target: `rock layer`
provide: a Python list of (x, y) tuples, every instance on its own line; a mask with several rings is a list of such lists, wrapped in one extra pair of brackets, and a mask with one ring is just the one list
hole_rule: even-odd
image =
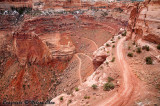
[(128, 29), (128, 37), (134, 39), (132, 40), (136, 40), (140, 38), (142, 38), (143, 39), (151, 42), (160, 44), (160, 14), (159, 10), (160, 12), (160, 1), (156, 0), (149, 0), (151, 1), (147, 1), (144, 3), (139, 3), (135, 4), (135, 6), (132, 10), (130, 16), (129, 24)]

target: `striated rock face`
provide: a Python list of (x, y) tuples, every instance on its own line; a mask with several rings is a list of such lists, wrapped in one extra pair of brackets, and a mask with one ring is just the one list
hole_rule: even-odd
[(70, 38), (68, 38), (70, 37), (64, 34), (62, 36), (61, 34), (57, 32), (58, 33), (53, 34), (49, 34), (42, 36), (40, 36), (40, 40), (41, 38), (43, 42), (46, 43), (47, 47), (48, 47), (50, 52), (52, 56), (52, 59), (66, 60), (70, 60), (75, 52), (75, 47), (72, 42)]
[(38, 64), (36, 63), (42, 64), (50, 61), (51, 59), (51, 55), (48, 48), (47, 47), (39, 38), (38, 36), (34, 36), (29, 34), (18, 33), (13, 35), (14, 37), (14, 46), (15, 50), (18, 60), (21, 65), (25, 65), (27, 61), (28, 62), (32, 64)]
[(132, 10), (130, 16), (129, 24), (128, 29), (128, 38), (133, 38), (131, 39), (136, 40), (140, 38), (142, 38), (143, 39), (151, 42), (160, 44), (160, 11), (159, 13), (160, 9), (160, 1), (158, 0), (149, 0), (151, 1), (147, 1), (144, 3), (139, 3), (135, 4), (135, 6)]
[(97, 50), (93, 53), (94, 57), (93, 59), (93, 63), (95, 67), (95, 69), (99, 67), (106, 59), (108, 56), (107, 51), (106, 53), (105, 48), (101, 47), (101, 48)]

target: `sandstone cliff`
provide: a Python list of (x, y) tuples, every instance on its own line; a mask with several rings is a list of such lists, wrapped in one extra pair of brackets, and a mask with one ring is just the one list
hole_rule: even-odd
[(136, 3), (135, 6), (132, 10), (130, 16), (129, 24), (128, 29), (128, 38), (133, 38), (131, 39), (136, 40), (140, 38), (141, 38), (148, 41), (155, 43), (160, 43), (160, 12), (159, 13), (160, 9), (160, 1), (158, 0), (150, 0), (143, 3)]

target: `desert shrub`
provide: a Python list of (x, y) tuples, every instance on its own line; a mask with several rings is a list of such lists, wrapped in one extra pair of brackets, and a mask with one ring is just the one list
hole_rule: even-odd
[(146, 59), (146, 64), (153, 64), (152, 59), (151, 57), (146, 57), (145, 61)]
[(111, 45), (107, 44), (105, 45), (108, 47)]
[(126, 36), (127, 32), (125, 30), (122, 34), (122, 36)]
[(63, 101), (63, 96), (61, 96), (60, 99), (60, 101)]
[(104, 15), (104, 17), (108, 15), (107, 11), (106, 13), (105, 11), (102, 15), (103, 17)]
[(128, 50), (132, 49), (130, 48), (132, 47), (128, 46)]
[(68, 104), (72, 103), (72, 100), (68, 100)]
[(112, 82), (108, 82), (104, 84), (104, 89), (102, 90), (107, 91), (114, 89), (115, 87), (113, 83)]
[(114, 81), (115, 80), (111, 77), (108, 77), (108, 82)]
[(122, 37), (118, 36), (118, 40), (119, 39)]
[(136, 44), (135, 41), (131, 44), (135, 45)]
[(79, 88), (75, 88), (75, 91), (79, 91)]
[(137, 53), (141, 53), (141, 48), (139, 46), (136, 50)]
[(115, 48), (115, 45), (113, 45), (112, 48)]
[(160, 43), (157, 47), (158, 50), (160, 50)]
[(26, 12), (27, 13), (28, 13), (33, 10), (32, 9), (31, 7), (17, 7), (11, 6), (11, 10), (14, 11), (15, 10), (21, 15)]
[(85, 95), (84, 98), (85, 99), (90, 99), (90, 96)]
[(115, 60), (115, 57), (113, 57), (111, 61), (112, 62), (116, 61)]
[(97, 85), (95, 84), (93, 84), (92, 87), (94, 90), (97, 89)]
[(150, 50), (149, 46), (146, 45), (141, 48), (144, 50), (149, 51)]
[(108, 61), (105, 62), (107, 66), (109, 63)]
[(129, 52), (127, 56), (129, 57), (133, 57), (133, 53)]

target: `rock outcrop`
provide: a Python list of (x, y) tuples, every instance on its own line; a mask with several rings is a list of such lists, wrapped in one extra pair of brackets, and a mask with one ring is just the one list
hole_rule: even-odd
[(143, 39), (151, 42), (160, 44), (160, 14), (159, 10), (160, 12), (160, 1), (158, 0), (150, 0), (148, 1), (147, 1), (143, 3), (136, 3), (134, 8), (132, 10), (130, 16), (129, 24), (128, 29), (128, 38), (133, 38), (131, 39), (136, 40), (140, 38), (142, 38)]
[(29, 34), (17, 33), (13, 35), (14, 39), (14, 46), (15, 50), (18, 60), (21, 65), (25, 65), (28, 61), (31, 64), (39, 64), (37, 63), (41, 64), (49, 62), (51, 59), (52, 58), (48, 48), (47, 47), (39, 38), (40, 37)]

